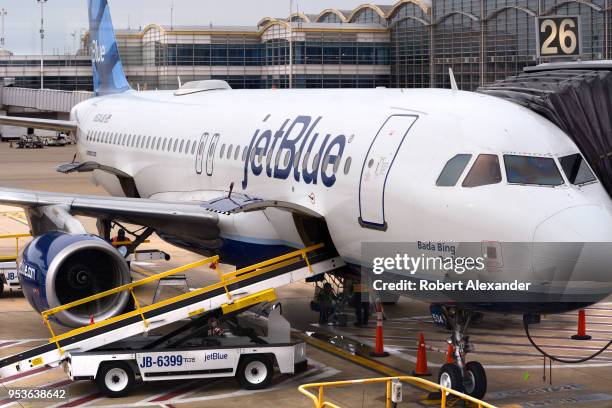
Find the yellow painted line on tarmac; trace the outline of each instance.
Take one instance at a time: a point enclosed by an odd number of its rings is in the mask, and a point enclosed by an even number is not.
[[[364,367],[386,376],[393,377],[411,375],[404,372],[396,370],[394,368],[370,359],[358,355],[354,355],[346,351],[320,340],[299,332],[295,332],[294,335],[313,347],[317,348]]]
[[[14,212],[6,212],[0,213],[3,215],[9,218],[22,224],[27,226],[29,225],[26,216],[25,218],[25,213],[20,211],[16,212],[12,211]]]

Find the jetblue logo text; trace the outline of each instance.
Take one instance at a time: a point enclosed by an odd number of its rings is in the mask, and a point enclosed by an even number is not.
[[[93,40],[91,44],[91,49],[92,61],[95,63],[99,63],[104,62],[105,58],[106,51],[106,47],[103,45],[99,44],[97,40]]]
[[[249,145],[249,154],[244,166],[244,179],[242,183],[242,188],[247,189],[249,172],[258,177],[264,173],[267,177],[284,180],[293,177],[296,182],[303,180],[306,184],[318,184],[319,180],[327,187],[332,187],[336,181],[336,171],[343,155],[346,143],[346,135],[339,135],[335,137],[315,131],[322,117],[314,119],[310,116],[300,115],[292,121],[287,118],[278,129],[256,130]],[[262,121],[268,122],[270,115]]]
[[[205,355],[204,360],[205,362],[212,361],[220,360],[224,360],[228,359],[228,355],[227,353],[223,353],[213,352],[213,353]]]

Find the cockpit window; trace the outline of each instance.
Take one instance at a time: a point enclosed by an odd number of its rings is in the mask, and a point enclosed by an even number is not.
[[[498,156],[489,154],[480,154],[477,158],[462,184],[463,187],[476,187],[480,186],[500,183],[502,179]]]
[[[558,186],[565,183],[553,158],[547,158],[531,156],[504,155],[504,159],[508,182],[519,184],[549,186]]]
[[[571,184],[578,185],[589,183],[595,181],[596,178],[588,166],[582,155],[577,153],[560,158],[559,161],[566,176]]]
[[[463,173],[472,156],[473,155],[467,154],[458,154],[449,160],[446,164],[439,176],[436,182],[436,186],[455,186]]]

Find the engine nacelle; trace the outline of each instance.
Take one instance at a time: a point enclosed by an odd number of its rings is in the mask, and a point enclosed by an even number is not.
[[[113,246],[97,236],[84,234],[72,235],[61,232],[50,232],[32,240],[24,249],[19,265],[19,275],[24,294],[31,305],[40,313],[44,311],[112,289],[131,282],[130,272],[127,262]],[[58,313],[52,317],[61,324],[72,327],[89,325],[92,317],[97,321],[115,316],[123,312],[129,301],[130,292],[123,292]]]

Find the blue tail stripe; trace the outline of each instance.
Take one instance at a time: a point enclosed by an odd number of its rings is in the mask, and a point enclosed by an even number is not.
[[[94,92],[96,96],[120,93],[131,89],[125,75],[120,57],[107,0],[89,0],[90,47],[92,58]]]

